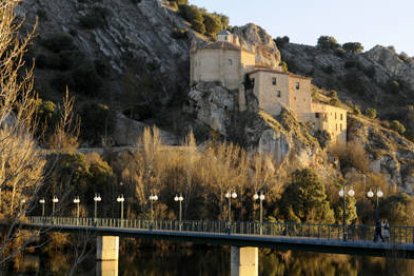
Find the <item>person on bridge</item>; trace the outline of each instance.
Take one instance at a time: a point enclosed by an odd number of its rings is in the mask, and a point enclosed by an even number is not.
[[[381,232],[383,239],[386,239],[384,240],[389,241],[390,237],[390,227],[388,221],[388,220],[384,219],[386,220],[382,220],[381,225]]]
[[[382,225],[380,220],[377,220],[375,225],[374,234],[374,242],[377,242],[380,237],[383,242],[385,241],[382,235],[382,227],[381,227]]]

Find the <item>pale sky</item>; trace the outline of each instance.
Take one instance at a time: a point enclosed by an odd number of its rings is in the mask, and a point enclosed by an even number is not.
[[[287,0],[283,1],[275,0],[190,0],[190,3],[229,16],[231,25],[243,25],[250,22],[255,23],[263,27],[274,37],[288,35],[291,42],[311,45],[315,45],[319,36],[324,35],[334,36],[341,44],[347,42],[361,42],[366,50],[378,44],[385,46],[394,45],[398,53],[403,51],[414,57],[414,0]]]

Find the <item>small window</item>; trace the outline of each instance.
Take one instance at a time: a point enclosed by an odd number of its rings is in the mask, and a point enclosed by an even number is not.
[[[335,111],[335,121],[337,118],[337,113]]]
[[[340,131],[343,131],[343,127],[341,122],[340,127]]]
[[[300,83],[298,82],[296,82],[296,89],[299,90],[300,88]]]
[[[336,124],[336,131],[338,131],[338,124]]]
[[[225,40],[227,41],[228,40],[228,36],[225,36]]]
[[[232,59],[228,59],[228,64],[231,66],[233,63]]]
[[[343,114],[340,114],[340,119],[342,122],[343,118]],[[342,129],[341,128],[341,130],[342,130]]]
[[[320,118],[320,113],[315,113],[315,118]]]
[[[279,97],[280,99],[281,95],[281,91],[279,91],[281,90],[277,91],[277,97]]]
[[[272,79],[272,84],[275,86],[277,84],[277,80],[274,76]]]

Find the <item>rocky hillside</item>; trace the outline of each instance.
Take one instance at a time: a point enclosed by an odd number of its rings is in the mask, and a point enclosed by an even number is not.
[[[175,144],[192,129],[200,141],[217,137],[235,142],[249,149],[258,147],[271,154],[276,162],[289,170],[300,167],[313,167],[322,175],[329,178],[338,173],[345,175],[359,170],[352,163],[339,167],[336,159],[305,126],[297,122],[294,115],[285,110],[281,115],[275,118],[257,109],[257,101],[251,91],[246,94],[248,108],[243,113],[239,111],[237,94],[213,83],[200,83],[192,89],[188,88],[189,65],[189,50],[192,42],[203,43],[213,39],[193,31],[194,26],[181,17],[176,7],[167,1],[149,0],[94,1],[90,0],[25,0],[17,13],[27,18],[28,27],[39,17],[38,36],[28,54],[28,60],[36,59],[37,89],[44,100],[58,102],[67,86],[77,97],[77,109],[82,117],[82,138],[85,145],[99,145],[103,136],[111,136],[115,145],[126,145],[133,144],[146,125],[155,124],[163,129],[162,136],[168,144]],[[378,46],[366,52],[335,44],[321,45],[317,47],[294,44],[284,40],[276,39],[276,44],[271,36],[258,26],[250,24],[241,27],[233,27],[232,31],[240,36],[243,47],[256,49],[258,53],[256,59],[261,62],[275,65],[284,60],[292,72],[313,77],[316,86],[329,90],[336,90],[339,98],[350,106],[359,105],[364,110],[369,107],[375,107],[383,120],[401,120],[408,129],[407,138],[412,135],[414,128],[414,61],[405,55],[398,55],[393,49]],[[364,146],[369,155],[369,170],[386,176],[389,182],[411,192],[413,188],[413,143],[378,122],[359,115],[349,117],[348,139]],[[52,110],[53,105],[46,105]]]
[[[58,102],[67,87],[77,98],[77,107],[86,128],[84,134],[95,125],[96,118],[103,118],[107,126],[83,137],[83,141],[92,144],[100,143],[100,136],[115,132],[120,115],[111,116],[122,113],[131,119],[128,123],[123,116],[122,125],[124,130],[138,131],[135,120],[148,124],[155,124],[177,135],[185,134],[188,130],[181,130],[187,124],[186,119],[181,117],[181,107],[188,93],[189,59],[189,49],[194,40],[200,43],[213,39],[193,31],[190,23],[184,20],[175,6],[168,1],[150,0],[95,1],[87,0],[57,0],[52,2],[44,0],[25,0],[19,9],[18,14],[27,18],[26,22],[28,27],[35,22],[35,17],[40,18],[37,30],[38,35],[28,55],[28,60],[36,59],[36,68],[37,88],[42,99]],[[250,24],[235,29],[241,39],[241,43],[248,48],[257,48],[260,54],[258,58],[268,63],[279,64],[280,54],[271,37],[260,27]],[[115,144],[135,143],[135,139],[120,139],[124,134],[116,133]],[[97,114],[91,114],[90,109],[95,110]]]
[[[174,39],[174,31],[179,28],[187,28],[185,22],[172,11],[162,5],[160,1],[152,0],[133,1],[129,0],[121,1],[58,0],[54,1],[38,0],[25,0],[19,12],[22,16],[26,16],[30,25],[34,20],[35,16],[39,16],[38,36],[29,54],[37,60],[38,90],[44,98],[55,99],[57,92],[62,93],[66,84],[81,100],[85,98],[94,98],[105,102],[118,101],[127,108],[131,107],[128,102],[134,101],[140,104],[157,103],[167,104],[176,94],[185,89],[188,74],[181,73],[188,70],[188,58],[189,44],[186,39]],[[122,96],[128,98],[123,100]],[[191,31],[188,36],[192,36]]]
[[[375,108],[382,119],[391,120],[399,120],[405,124],[408,129],[407,135],[413,138],[414,128],[414,114],[412,106],[414,102],[414,59],[404,54],[397,54],[393,47],[377,46],[363,53],[360,49],[350,50],[338,44],[312,46],[296,44],[278,38],[278,46],[282,54],[282,58],[287,64],[290,71],[312,77],[315,85],[330,90],[336,90],[339,96],[343,101],[359,105],[363,111],[368,108]]]

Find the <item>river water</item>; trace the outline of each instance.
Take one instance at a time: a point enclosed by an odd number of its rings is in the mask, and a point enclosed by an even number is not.
[[[119,257],[119,263],[112,262],[96,263],[92,251],[76,269],[75,275],[96,275],[97,270],[112,271],[121,275],[148,275],[153,276],[164,275],[168,276],[183,275],[230,275],[230,248],[217,246],[198,246],[180,247],[174,246],[170,248],[167,243],[165,249],[143,249],[137,250],[132,247],[124,248]],[[343,255],[293,251],[277,251],[264,249],[259,251],[259,275],[358,275],[414,275],[414,260]],[[42,256],[31,254],[26,255],[22,260],[19,267],[14,269],[13,274],[30,275],[66,275],[71,269],[74,259],[74,255],[68,252],[64,254],[56,251],[52,254],[42,254]]]

